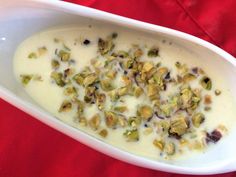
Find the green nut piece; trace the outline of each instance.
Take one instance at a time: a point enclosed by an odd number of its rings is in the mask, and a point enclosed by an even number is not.
[[[200,83],[204,89],[209,90],[211,90],[212,86],[212,82],[210,78],[206,76],[203,76],[201,80],[200,79]]]
[[[129,130],[126,130],[123,135],[124,135],[127,141],[130,142],[134,142],[139,140],[139,133],[137,129],[133,129]]]
[[[57,69],[61,66],[60,65],[59,61],[58,61],[54,59],[51,61],[51,67],[56,70]]]
[[[150,57],[157,57],[159,54],[159,49],[157,48],[153,48],[149,50],[147,54],[149,58]]]
[[[168,155],[174,155],[175,153],[175,144],[172,142],[168,142],[170,143],[166,143],[164,148],[164,152]]]
[[[140,125],[142,120],[141,119],[140,117],[130,117],[128,120],[128,125],[131,127],[136,128]]]
[[[63,102],[60,107],[59,110],[59,112],[69,112],[72,108],[72,103],[70,101],[66,100],[64,101]]]
[[[165,142],[163,140],[159,140],[155,139],[154,138],[153,145],[162,151],[164,150]]]
[[[204,122],[205,118],[204,114],[199,112],[197,113],[195,113],[192,117],[192,122],[194,127],[199,128],[202,123]]]
[[[172,134],[178,134],[176,135],[181,136],[183,135],[187,132],[188,126],[187,122],[185,118],[186,117],[180,116],[179,117],[173,118],[170,122],[170,128],[169,132]]]
[[[137,111],[137,115],[141,117],[143,120],[147,120],[150,119],[153,115],[153,111],[151,107],[147,105],[142,105],[144,106],[140,106]]]
[[[86,87],[91,85],[97,82],[98,81],[98,77],[96,73],[92,73],[88,75],[84,78],[83,82],[83,86]]]
[[[109,79],[105,79],[100,81],[100,85],[102,89],[102,90],[106,91],[110,91],[114,89],[113,85],[112,84],[112,80]]]
[[[60,50],[58,54],[58,57],[60,57],[61,61],[65,62],[69,61],[70,57],[70,53],[64,50]]]
[[[63,87],[66,85],[65,81],[63,79],[63,74],[59,72],[53,71],[51,74],[51,78],[55,81],[58,86]]]
[[[117,114],[111,111],[106,111],[104,112],[105,118],[105,122],[107,126],[107,127],[111,128],[115,128],[118,122],[118,118]]]
[[[25,74],[24,75],[20,75],[21,79],[21,83],[25,86],[32,80],[33,76],[34,75]]]
[[[36,59],[37,58],[37,54],[35,52],[31,52],[28,56],[29,59]]]
[[[92,117],[89,121],[88,123],[90,127],[94,130],[97,130],[99,127],[101,123],[101,119],[99,114],[96,114],[93,116]]]

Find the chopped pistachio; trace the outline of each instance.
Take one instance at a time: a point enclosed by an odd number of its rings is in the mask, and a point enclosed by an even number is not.
[[[133,68],[134,70],[139,72],[139,74],[142,73],[142,69],[143,69],[144,62],[140,61],[136,62],[138,61],[134,60],[133,66],[132,70]]]
[[[118,112],[123,113],[128,110],[127,106],[116,106],[115,108],[114,106],[114,111]]]
[[[203,76],[201,80],[200,79],[200,83],[204,89],[209,90],[211,90],[212,86],[212,82],[210,78],[206,76]]]
[[[99,68],[94,68],[95,74],[97,74],[99,76],[101,73],[101,69]],[[99,83],[99,80],[98,81]]]
[[[188,73],[184,75],[183,78],[182,78],[184,83],[186,83],[192,81],[196,79],[196,76],[190,73]]]
[[[101,121],[100,115],[98,114],[96,114],[93,116],[92,117],[89,121],[88,123],[90,127],[94,130],[97,130],[99,128]]]
[[[73,80],[75,80],[77,84],[82,85],[84,81],[84,76],[80,73],[76,74],[73,78]]]
[[[166,143],[164,148],[164,152],[168,155],[174,155],[175,153],[175,144],[172,142],[168,142],[170,143]]]
[[[117,56],[121,58],[127,58],[129,56],[128,52],[124,51],[120,50],[122,51],[118,51],[117,54]]]
[[[69,95],[77,96],[77,91],[75,87],[71,86],[70,86],[66,88],[65,87],[64,94],[67,96],[71,96]]]
[[[60,57],[61,61],[65,62],[69,61],[70,57],[70,53],[64,50],[60,50],[58,54],[58,57]]]
[[[48,51],[46,47],[44,46],[39,48],[38,47],[38,52],[39,56],[42,56],[43,55]]]
[[[76,101],[77,105],[77,115],[80,116],[83,114],[84,110],[85,107],[84,102],[81,101],[77,99]]]
[[[135,59],[130,58],[129,59],[123,62],[124,69],[131,69],[133,66],[135,61],[133,60]]]
[[[86,87],[91,85],[97,82],[98,81],[98,77],[96,73],[92,73],[90,74],[84,78],[83,82],[83,86]]]
[[[152,68],[152,69],[145,73],[146,74],[146,78],[147,78],[149,83],[152,81],[153,84],[154,82],[153,83],[154,79],[153,77],[156,72],[157,72],[157,68],[155,67]]]
[[[159,140],[155,139],[154,138],[153,145],[158,148],[162,151],[164,150],[165,142],[163,140]]]
[[[57,43],[61,42],[60,41],[60,39],[56,38],[54,38],[54,42]]]
[[[131,79],[127,76],[123,75],[122,78],[122,79],[126,86],[130,85],[132,83]]]
[[[42,78],[43,77],[37,74],[33,75],[33,78],[31,78],[35,81],[43,81]]]
[[[167,133],[168,129],[169,131],[170,126],[170,122],[166,120],[160,120],[162,121],[158,121],[157,126],[159,130],[160,131],[164,133]]]
[[[189,71],[189,69],[186,64],[181,64],[180,62],[176,62],[175,65],[178,70],[177,70],[180,75],[184,75],[188,73]]]
[[[146,120],[150,119],[153,115],[153,111],[151,107],[147,105],[142,105],[144,106],[140,106],[137,111],[137,115],[141,117],[142,119]]]
[[[104,56],[107,60],[105,61],[109,62],[106,64],[111,64],[110,67],[112,67],[114,66],[112,65],[116,63],[114,62],[116,59],[116,57],[112,55],[106,55]]]
[[[81,116],[79,116],[78,119],[79,124],[83,126],[87,126],[88,122],[87,124],[87,119],[85,117]]]
[[[92,58],[90,62],[91,64],[94,68],[99,68],[102,64],[102,62],[97,58],[93,58],[93,60]]]
[[[64,77],[66,78],[72,76],[74,73],[74,68],[68,68],[64,70]]]
[[[117,126],[118,125],[121,127],[126,127],[127,125],[127,120],[123,115],[119,115],[118,118]]]
[[[153,48],[149,50],[147,54],[149,58],[150,57],[157,57],[159,54],[159,49],[157,48]]]
[[[169,103],[172,109],[176,111],[180,109],[181,105],[182,104],[181,99],[179,95],[179,94],[172,96],[169,101]]]
[[[105,129],[101,129],[103,130],[99,131],[99,135],[103,137],[103,138],[107,137],[108,133],[109,132]]]
[[[133,54],[135,59],[140,58],[143,54],[143,53],[142,49],[138,48],[135,49]]]
[[[205,74],[205,71],[203,69],[199,68],[199,74],[203,74],[201,75]]]
[[[117,71],[113,70],[109,70],[109,71],[104,74],[108,77],[108,78],[113,79],[116,77],[117,73]]]
[[[106,95],[102,93],[98,93],[100,94],[96,94],[96,104],[99,110],[103,110],[105,105],[106,97]]]
[[[178,83],[182,83],[183,82],[183,78],[179,75],[177,75],[177,81]]]
[[[118,117],[116,113],[110,111],[106,111],[104,112],[106,125],[110,128],[115,128],[118,122]]]
[[[202,150],[203,149],[205,145],[204,146],[203,142],[199,141],[196,140],[195,142],[194,140],[193,147],[195,150]]]
[[[215,90],[215,95],[217,96],[221,94],[221,91],[218,89]]]
[[[229,130],[222,124],[221,124],[216,128],[219,130],[223,133],[225,133]]]
[[[59,110],[59,112],[69,112],[72,108],[72,103],[70,101],[66,100],[64,101],[63,102],[60,107]]]
[[[178,134],[176,135],[180,136],[186,133],[188,128],[188,125],[185,117],[181,116],[177,116],[179,117],[173,118],[170,122],[170,128],[169,132],[172,134]]]
[[[87,103],[94,104],[95,102],[95,92],[96,88],[91,86],[90,87],[86,87],[85,90],[84,101]]]
[[[55,72],[55,71],[51,73],[51,78],[55,81],[58,86],[63,87],[66,85],[65,81],[63,79],[63,74],[59,72]]]
[[[161,62],[157,62],[159,63],[156,63],[155,67],[158,68],[161,66]]]
[[[182,101],[182,107],[185,108],[189,107],[189,106],[191,102],[192,96],[193,98],[193,93],[190,87],[185,87],[187,88],[182,88],[180,92],[180,97]]]
[[[152,127],[148,127],[144,129],[143,134],[146,135],[151,135],[149,134],[153,133],[153,128]]]
[[[176,68],[179,68],[177,69],[181,68],[181,63],[177,61],[175,64]]]
[[[112,80],[108,79],[104,79],[100,81],[100,85],[102,89],[102,90],[106,91],[110,91],[114,89],[113,85],[112,84]]]
[[[101,38],[99,38],[98,41],[98,51],[102,54],[100,55],[104,55],[113,50],[114,46],[115,46],[112,40],[111,39],[105,40]]]
[[[26,74],[22,74],[24,75],[20,75],[21,79],[21,83],[25,86],[30,82],[33,76],[34,75]]]
[[[128,94],[129,92],[129,86],[125,86],[123,87],[122,87],[117,90],[117,94],[120,96],[123,96]]]
[[[166,104],[161,104],[160,107],[160,109],[162,113],[165,117],[170,117],[172,110],[172,105],[168,103],[164,103]]]
[[[157,99],[159,96],[159,88],[157,84],[148,84],[147,87],[147,96],[152,100]]]
[[[211,107],[207,106],[205,107],[204,108],[205,111],[210,111],[211,109]]]
[[[125,136],[127,141],[130,142],[134,142],[139,140],[139,133],[137,129],[133,129],[129,130],[126,130],[123,135]]]
[[[129,117],[128,121],[128,125],[131,127],[137,128],[141,123],[141,119],[138,117]]]
[[[156,74],[158,75],[156,76],[163,77],[168,73],[168,68],[166,67],[162,67],[158,69]]]
[[[56,60],[54,58],[51,62],[51,65],[53,69],[58,69],[60,67],[60,63]]]
[[[149,72],[154,66],[155,65],[151,62],[145,62],[142,69],[142,72]]]
[[[197,113],[195,113],[192,117],[192,122],[194,126],[194,127],[199,128],[202,123],[204,122],[205,118],[204,114],[203,114],[199,112]]]
[[[134,96],[137,98],[143,94],[143,89],[140,87],[135,87],[134,90]]]
[[[37,58],[37,54],[35,52],[31,52],[28,56],[29,59],[36,59]]]
[[[120,98],[116,90],[113,90],[109,92],[108,95],[109,95],[112,102],[114,102],[118,100]]]
[[[183,138],[182,137],[179,141],[181,146],[183,146],[188,145],[189,141]]]

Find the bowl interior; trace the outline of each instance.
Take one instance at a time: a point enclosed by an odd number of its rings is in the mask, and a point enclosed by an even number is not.
[[[120,25],[104,20],[98,20],[67,12],[57,9],[43,7],[35,7],[31,4],[24,6],[19,5],[6,8],[4,7],[0,7],[0,79],[0,85],[8,90],[20,99],[26,100],[37,107],[38,105],[26,94],[22,88],[16,81],[14,77],[12,60],[14,55],[14,51],[21,42],[29,36],[50,27],[72,24],[90,24],[107,25],[108,27],[111,25]],[[162,32],[158,32],[130,26],[126,28],[129,30],[138,30],[144,33],[149,33],[150,35],[155,37],[160,36],[168,39],[180,45],[190,51],[199,56],[199,60],[207,65],[210,69],[214,69],[224,74],[226,80],[229,85],[234,97],[236,96],[236,85],[233,78],[236,74],[236,70],[234,66],[223,58],[218,54],[204,47],[176,36],[171,36]],[[198,167],[213,166],[217,163],[221,163],[228,159],[232,159],[232,154],[234,154],[236,147],[235,138],[236,140],[236,131],[234,130],[231,134],[220,143],[208,152],[181,162],[173,165],[188,167]],[[223,106],[228,103],[222,103]]]

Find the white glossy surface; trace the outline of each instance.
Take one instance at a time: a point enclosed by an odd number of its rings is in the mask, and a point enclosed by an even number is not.
[[[134,30],[144,31],[148,33],[169,38],[174,42],[180,44],[185,48],[196,53],[206,65],[225,75],[225,81],[230,84],[230,88],[233,92],[235,97],[236,91],[236,86],[233,81],[233,77],[236,73],[236,64],[233,57],[222,50],[210,44],[199,39],[186,34],[165,28],[136,21],[117,16],[91,9],[57,1],[35,1],[0,1],[0,25],[1,23],[0,36],[0,97],[32,115],[39,120],[60,131],[74,138],[87,145],[111,156],[130,163],[149,168],[178,173],[201,174],[208,174],[219,173],[236,170],[236,158],[231,155],[234,154],[236,146],[234,139],[236,138],[236,130],[232,131],[228,138],[222,143],[218,145],[211,151],[201,158],[197,158],[187,163],[176,165],[167,164],[151,160],[133,155],[115,148],[102,142],[59,121],[49,114],[44,110],[40,108],[24,93],[15,80],[13,75],[12,60],[13,54],[19,43],[32,34],[48,27],[58,25],[63,25],[75,23],[83,24],[91,23],[98,24],[102,23],[125,26]],[[222,103],[223,106],[228,103]]]

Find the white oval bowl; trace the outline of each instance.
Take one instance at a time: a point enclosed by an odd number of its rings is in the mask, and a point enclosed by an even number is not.
[[[206,153],[195,158],[179,163],[166,163],[134,155],[107,144],[81,131],[67,125],[63,123],[37,105],[22,89],[16,81],[14,77],[12,60],[14,52],[17,47],[24,39],[33,34],[47,28],[54,26],[78,23],[80,24],[89,23],[103,24],[117,26],[164,37],[197,54],[201,60],[210,68],[215,69],[225,75],[225,78],[235,98],[236,92],[236,85],[233,78],[236,74],[236,63],[235,58],[226,52],[210,43],[188,34],[167,28],[138,21],[111,14],[97,10],[81,6],[59,1],[51,0],[34,0],[28,1],[10,0],[1,0],[0,5],[0,93],[0,97],[20,109],[28,113],[42,122],[71,137],[103,153],[118,159],[135,165],[157,170],[185,174],[212,174],[229,172],[236,170],[236,157],[234,156],[236,147],[236,131],[235,129],[220,143]]]

